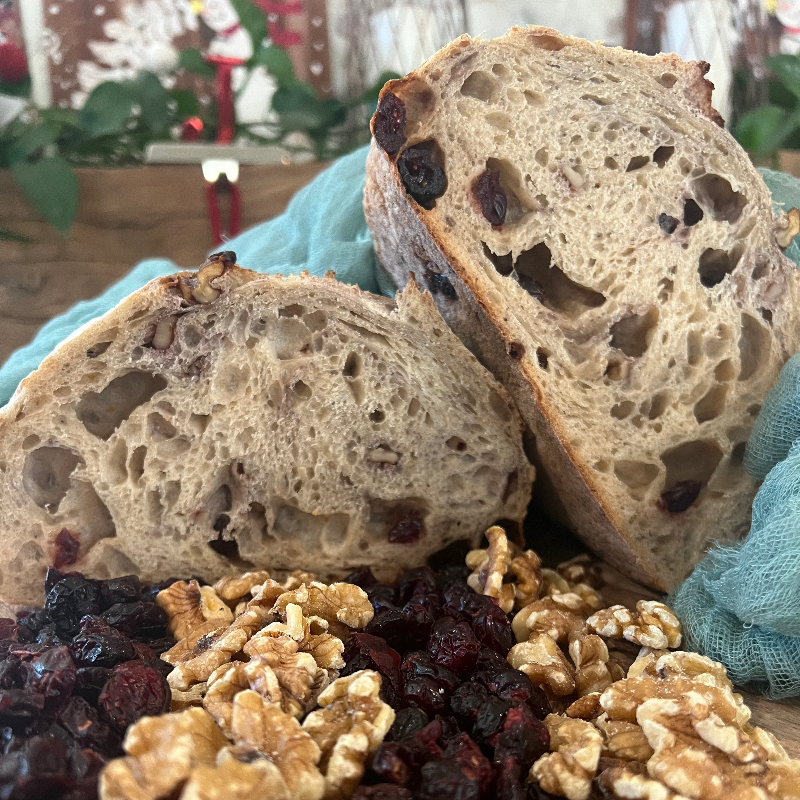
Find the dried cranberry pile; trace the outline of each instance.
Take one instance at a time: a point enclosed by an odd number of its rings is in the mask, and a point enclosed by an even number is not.
[[[525,780],[534,761],[549,750],[549,733],[541,720],[551,711],[546,695],[523,673],[510,668],[505,657],[515,642],[508,616],[489,598],[476,593],[465,583],[469,571],[463,564],[463,553],[453,552],[433,562],[439,571],[427,566],[405,572],[394,587],[379,584],[367,567],[345,579],[362,587],[369,596],[376,614],[363,633],[354,633],[345,648],[343,676],[362,669],[375,669],[383,676],[381,698],[396,710],[396,719],[354,795],[354,800],[442,800],[447,797],[462,800],[517,800],[547,798],[547,794]]]
[[[121,743],[126,728],[142,716],[162,713],[169,708],[170,692],[165,676],[172,668],[158,657],[175,642],[166,631],[167,614],[153,602],[161,584],[143,588],[135,575],[102,581],[86,579],[78,573],[62,574],[52,568],[45,579],[45,607],[19,611],[16,622],[0,618],[0,800],[85,800],[97,798],[97,775],[107,760],[122,754]]]

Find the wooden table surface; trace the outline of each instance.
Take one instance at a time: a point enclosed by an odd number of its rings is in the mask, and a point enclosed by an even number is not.
[[[125,170],[79,170],[80,212],[71,236],[66,242],[37,217],[7,173],[0,171],[0,195],[3,199],[0,225],[30,236],[31,243],[0,242],[0,364],[16,348],[28,342],[43,323],[81,299],[90,299],[122,276],[141,258],[163,256],[183,266],[198,266],[211,244],[205,205],[204,186],[199,167],[151,166]],[[245,227],[279,214],[296,190],[308,182],[322,167],[316,163],[307,165],[242,167],[240,180]],[[753,713],[752,721],[775,734],[792,757],[800,758],[800,699],[773,703],[745,691],[741,692]],[[573,556],[581,546],[565,532],[540,538],[546,526],[525,524],[530,545],[553,563]],[[638,599],[657,596],[606,566],[605,600],[633,607]],[[528,527],[539,528],[539,534],[528,535]]]

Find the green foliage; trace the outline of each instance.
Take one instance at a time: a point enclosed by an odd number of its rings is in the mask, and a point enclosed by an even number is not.
[[[0,94],[17,97],[26,98],[30,96],[31,86],[31,80],[29,75],[26,75],[24,79],[20,82],[10,83],[0,80]]]
[[[67,237],[77,212],[78,188],[75,174],[67,162],[58,156],[43,157],[36,162],[20,161],[11,164],[11,174],[36,210],[65,237]]]
[[[774,158],[780,149],[800,149],[800,56],[782,54],[767,58],[765,62],[775,77],[770,82],[768,88],[768,96],[770,104],[749,112],[741,117],[733,131],[735,137],[744,148],[752,153],[758,158]]]
[[[254,53],[258,50],[267,36],[267,32],[266,19],[263,11],[248,0],[231,0],[231,4],[236,12],[242,26],[248,33],[252,41]]]
[[[213,79],[216,73],[215,68],[210,64],[205,61],[200,51],[196,48],[186,48],[179,53],[179,58],[178,63],[179,67],[204,79]]]

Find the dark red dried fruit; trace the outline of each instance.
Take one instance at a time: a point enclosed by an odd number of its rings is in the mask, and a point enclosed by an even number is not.
[[[121,750],[121,737],[106,724],[99,719],[98,712],[93,708],[81,697],[72,697],[66,706],[59,713],[58,718],[59,722],[82,747],[87,747],[109,758],[119,755]]]
[[[154,603],[137,600],[137,601],[115,604],[102,613],[102,618],[119,631],[129,637],[145,641],[164,637],[167,633],[166,629],[168,618],[166,612]]]
[[[447,182],[445,172],[437,162],[429,149],[419,146],[409,148],[402,153],[398,160],[397,165],[399,176],[408,194],[418,203],[425,208],[431,209],[434,201],[443,194],[447,186]]]
[[[422,567],[408,570],[403,573],[398,580],[398,584],[397,595],[399,604],[404,604],[414,596],[435,594],[437,590],[436,583],[436,575],[429,566]]]
[[[423,651],[418,651],[407,654],[400,667],[404,682],[416,677],[429,677],[434,679],[442,685],[449,695],[460,683],[460,679],[455,673],[443,666],[434,662],[429,654]]]
[[[495,607],[495,603],[490,597],[476,593],[464,582],[454,582],[443,591],[444,607],[444,612],[457,619],[471,621],[481,611],[489,607]]]
[[[81,619],[87,615],[96,615],[99,610],[98,597],[99,593],[97,587],[91,582],[81,577],[66,577],[53,585],[46,597],[45,607],[53,621],[59,634],[74,635],[77,631]]]
[[[495,765],[496,780],[495,787],[495,800],[526,800],[527,794],[527,790],[523,783],[524,776],[521,767],[515,762],[513,758],[508,758],[502,765]]]
[[[477,783],[482,793],[488,792],[492,779],[492,765],[477,745],[467,733],[461,733],[448,743],[444,755],[455,759],[464,775]]]
[[[120,577],[101,581],[100,586],[100,594],[99,599],[101,610],[105,610],[118,603],[130,603],[140,600],[142,589],[139,579],[136,575],[128,575]]]
[[[511,709],[511,704],[494,696],[490,695],[484,703],[477,710],[473,727],[473,736],[480,743],[486,742],[503,728],[507,712]]]
[[[500,183],[500,172],[486,169],[479,177],[473,187],[473,195],[480,205],[484,218],[493,226],[499,226],[504,223],[507,210],[507,196]]]
[[[439,273],[430,273],[428,276],[428,283],[431,294],[441,293],[446,299],[454,300],[458,297],[457,293],[450,280],[446,275]]]
[[[50,648],[35,656],[30,663],[26,665],[28,671],[26,683],[26,688],[41,694],[51,703],[57,703],[69,697],[76,682],[76,668],[68,649],[62,646]]]
[[[355,571],[351,573],[345,578],[345,582],[356,585],[365,590],[376,586],[379,582],[372,572],[371,568],[367,565],[363,565]]]
[[[404,685],[403,701],[406,705],[419,707],[431,714],[441,713],[447,708],[448,700],[448,694],[444,685],[432,677],[420,676],[409,679]]]
[[[699,495],[702,489],[702,482],[695,480],[685,480],[677,483],[669,489],[662,493],[659,505],[664,510],[671,513],[680,513],[685,511],[692,505]]]
[[[453,800],[480,800],[481,791],[478,781],[474,780],[465,774],[457,760],[441,758],[423,765],[421,772],[420,788],[415,792],[415,800],[443,800],[443,798],[453,798]]]
[[[400,673],[401,656],[382,639],[373,635],[362,633],[354,633],[348,641],[343,654],[346,665],[340,674],[344,677],[362,669],[374,669],[387,678],[392,689],[397,695],[402,695],[402,679]]]
[[[409,510],[399,515],[393,527],[389,530],[387,538],[390,543],[405,544],[413,544],[417,542],[425,532],[424,522],[419,512],[415,510]]]
[[[110,626],[104,619],[94,616],[85,616],[80,623],[80,629],[69,648],[75,663],[81,667],[95,666],[102,667],[112,667],[116,664],[136,658],[136,653],[132,642],[115,628]]]
[[[391,784],[378,784],[370,786],[358,786],[352,796],[352,800],[413,800],[413,795],[409,789]]]
[[[490,693],[484,685],[475,681],[470,681],[461,684],[453,693],[450,699],[450,707],[453,712],[466,723],[471,724],[476,720],[478,711],[488,699]]]
[[[433,661],[451,670],[461,677],[468,675],[474,668],[480,649],[480,645],[467,622],[458,622],[451,617],[443,617],[435,622],[431,634],[428,645],[428,650]]]
[[[491,692],[502,699],[514,704],[526,704],[539,719],[543,720],[552,710],[545,694],[540,688],[532,684],[528,676],[518,670],[507,668],[500,671],[486,672],[481,675],[481,680]]]
[[[427,595],[416,595],[410,599],[402,609],[402,616],[405,627],[403,639],[406,647],[424,646],[428,639],[434,622],[443,615],[441,600],[437,593]]]
[[[429,719],[426,713],[422,709],[415,707],[401,709],[397,712],[387,738],[394,741],[402,741],[409,739],[415,735],[429,724]]]
[[[389,642],[395,643],[404,637],[407,631],[407,622],[401,610],[394,607],[390,608],[383,608],[379,611],[376,611],[375,615],[365,629],[365,633],[381,638]]]
[[[527,706],[515,706],[508,710],[501,730],[490,742],[495,747],[494,764],[502,764],[511,757],[525,772],[531,767],[534,761],[549,750],[550,744],[549,733],[543,722],[536,718]]]
[[[56,570],[60,570],[65,566],[69,566],[73,564],[78,560],[79,542],[77,535],[73,535],[68,529],[63,528],[56,537],[54,544],[54,566]]]
[[[98,705],[104,718],[120,733],[143,716],[157,715],[165,712],[169,707],[171,696],[171,690],[165,678],[159,671],[138,661],[130,661],[115,666],[99,697]]]
[[[91,705],[96,706],[101,692],[111,674],[111,670],[103,667],[85,667],[77,670],[77,679],[72,694],[80,696],[87,700]]]
[[[485,647],[492,649],[502,656],[505,657],[516,642],[508,617],[499,606],[491,605],[478,612],[472,622],[472,628],[478,641]]]
[[[410,748],[400,742],[383,742],[378,748],[372,761],[371,769],[379,778],[404,787],[408,782],[411,774],[412,760],[412,754]]]
[[[393,155],[399,151],[406,141],[405,131],[406,121],[406,109],[405,104],[401,99],[391,92],[387,92],[381,100],[378,106],[374,122],[374,135],[377,143],[388,155]]]
[[[660,213],[657,219],[658,224],[662,231],[668,234],[672,234],[676,230],[679,223],[679,220],[665,213]]]

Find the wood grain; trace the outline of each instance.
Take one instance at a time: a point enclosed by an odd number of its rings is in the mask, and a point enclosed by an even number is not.
[[[153,166],[108,170],[78,169],[80,201],[78,217],[68,240],[62,239],[30,206],[8,172],[0,171],[0,195],[3,199],[0,225],[30,237],[31,243],[0,242],[0,364],[14,349],[27,343],[43,323],[80,300],[92,298],[128,272],[141,258],[165,257],[186,268],[201,264],[212,245],[205,201],[205,184],[199,166],[186,166]],[[311,163],[299,165],[242,166],[240,172],[243,229],[280,214],[294,193],[313,178],[325,165]]]

